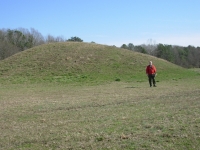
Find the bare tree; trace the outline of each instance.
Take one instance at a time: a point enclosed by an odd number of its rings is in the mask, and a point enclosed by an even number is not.
[[[46,41],[47,43],[51,43],[56,41],[54,37],[53,36],[49,34],[50,35],[47,35]]]
[[[57,36],[55,39],[56,42],[65,42],[65,41],[64,37],[60,36]]]
[[[30,33],[33,37],[33,45],[35,46],[40,45],[45,43],[45,41],[43,35],[39,32],[33,28],[31,28],[31,32]]]
[[[144,47],[144,45],[141,47],[145,48],[148,54],[153,55],[155,56],[154,52],[157,47],[156,43],[157,42],[151,39],[149,39],[148,38],[147,43]]]

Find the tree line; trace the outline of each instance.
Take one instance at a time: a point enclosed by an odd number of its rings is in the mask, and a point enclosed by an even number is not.
[[[200,68],[200,47],[195,47],[190,45],[186,47],[173,45],[169,45],[158,43],[160,44],[155,44],[149,43],[151,44],[136,45],[136,46],[131,43],[127,44],[124,44],[120,47],[126,49],[131,50],[142,53],[147,54],[160,58],[164,59],[177,65],[181,66],[185,68]]]
[[[71,37],[70,39],[66,40],[61,36],[59,36],[55,37],[51,35],[50,34],[45,37],[39,32],[33,28],[30,29],[30,30],[22,28],[18,28],[20,29],[13,29],[15,30],[7,29],[1,29],[0,32],[0,60],[2,60],[14,54],[39,45],[47,43],[57,42],[74,41],[83,42],[83,40],[78,37]]]
[[[83,42],[82,38],[76,37],[76,36],[66,40],[63,37],[59,36],[55,37],[51,35],[48,35],[45,37],[39,32],[33,28],[30,29],[30,30],[22,28],[12,30],[10,29],[1,29],[0,32],[0,60],[2,60],[14,54],[39,45],[47,43],[58,42],[74,41],[75,42]],[[122,48],[142,53],[151,55],[156,57],[161,58],[180,66],[187,68],[200,68],[200,47],[195,47],[190,45],[186,47],[180,46],[161,44],[162,43],[157,44],[153,43],[150,39],[149,44],[135,45],[131,44],[133,43],[125,44],[124,44],[120,47]]]

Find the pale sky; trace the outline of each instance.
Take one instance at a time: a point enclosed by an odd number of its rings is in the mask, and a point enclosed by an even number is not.
[[[159,43],[183,46],[191,45],[196,47],[200,45],[200,0],[0,0],[0,29],[12,29],[23,28],[27,29],[34,28],[45,37],[49,34],[53,36],[61,36],[67,39],[76,36],[80,38],[85,42],[90,42],[94,41],[95,43],[109,45],[115,45],[119,47],[123,44],[127,44],[131,43],[135,45],[145,44],[149,44],[148,41],[152,41],[157,44]]]

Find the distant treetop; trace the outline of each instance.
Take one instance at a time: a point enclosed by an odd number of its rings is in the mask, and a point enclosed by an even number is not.
[[[72,37],[66,41],[80,42],[82,42],[84,41],[80,38],[75,36],[76,37]]]

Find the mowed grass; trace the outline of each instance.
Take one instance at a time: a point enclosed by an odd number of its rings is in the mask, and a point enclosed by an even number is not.
[[[158,82],[156,88],[150,88],[145,77],[145,82],[115,82],[89,86],[86,85],[78,86],[51,83],[31,84],[8,84],[0,86],[0,149],[5,150],[25,150],[29,149],[33,150],[66,149],[71,149],[75,150],[80,149],[119,149],[148,150],[152,149],[159,150],[176,150],[191,149],[196,150],[200,149],[200,76],[176,80],[172,79]]]

